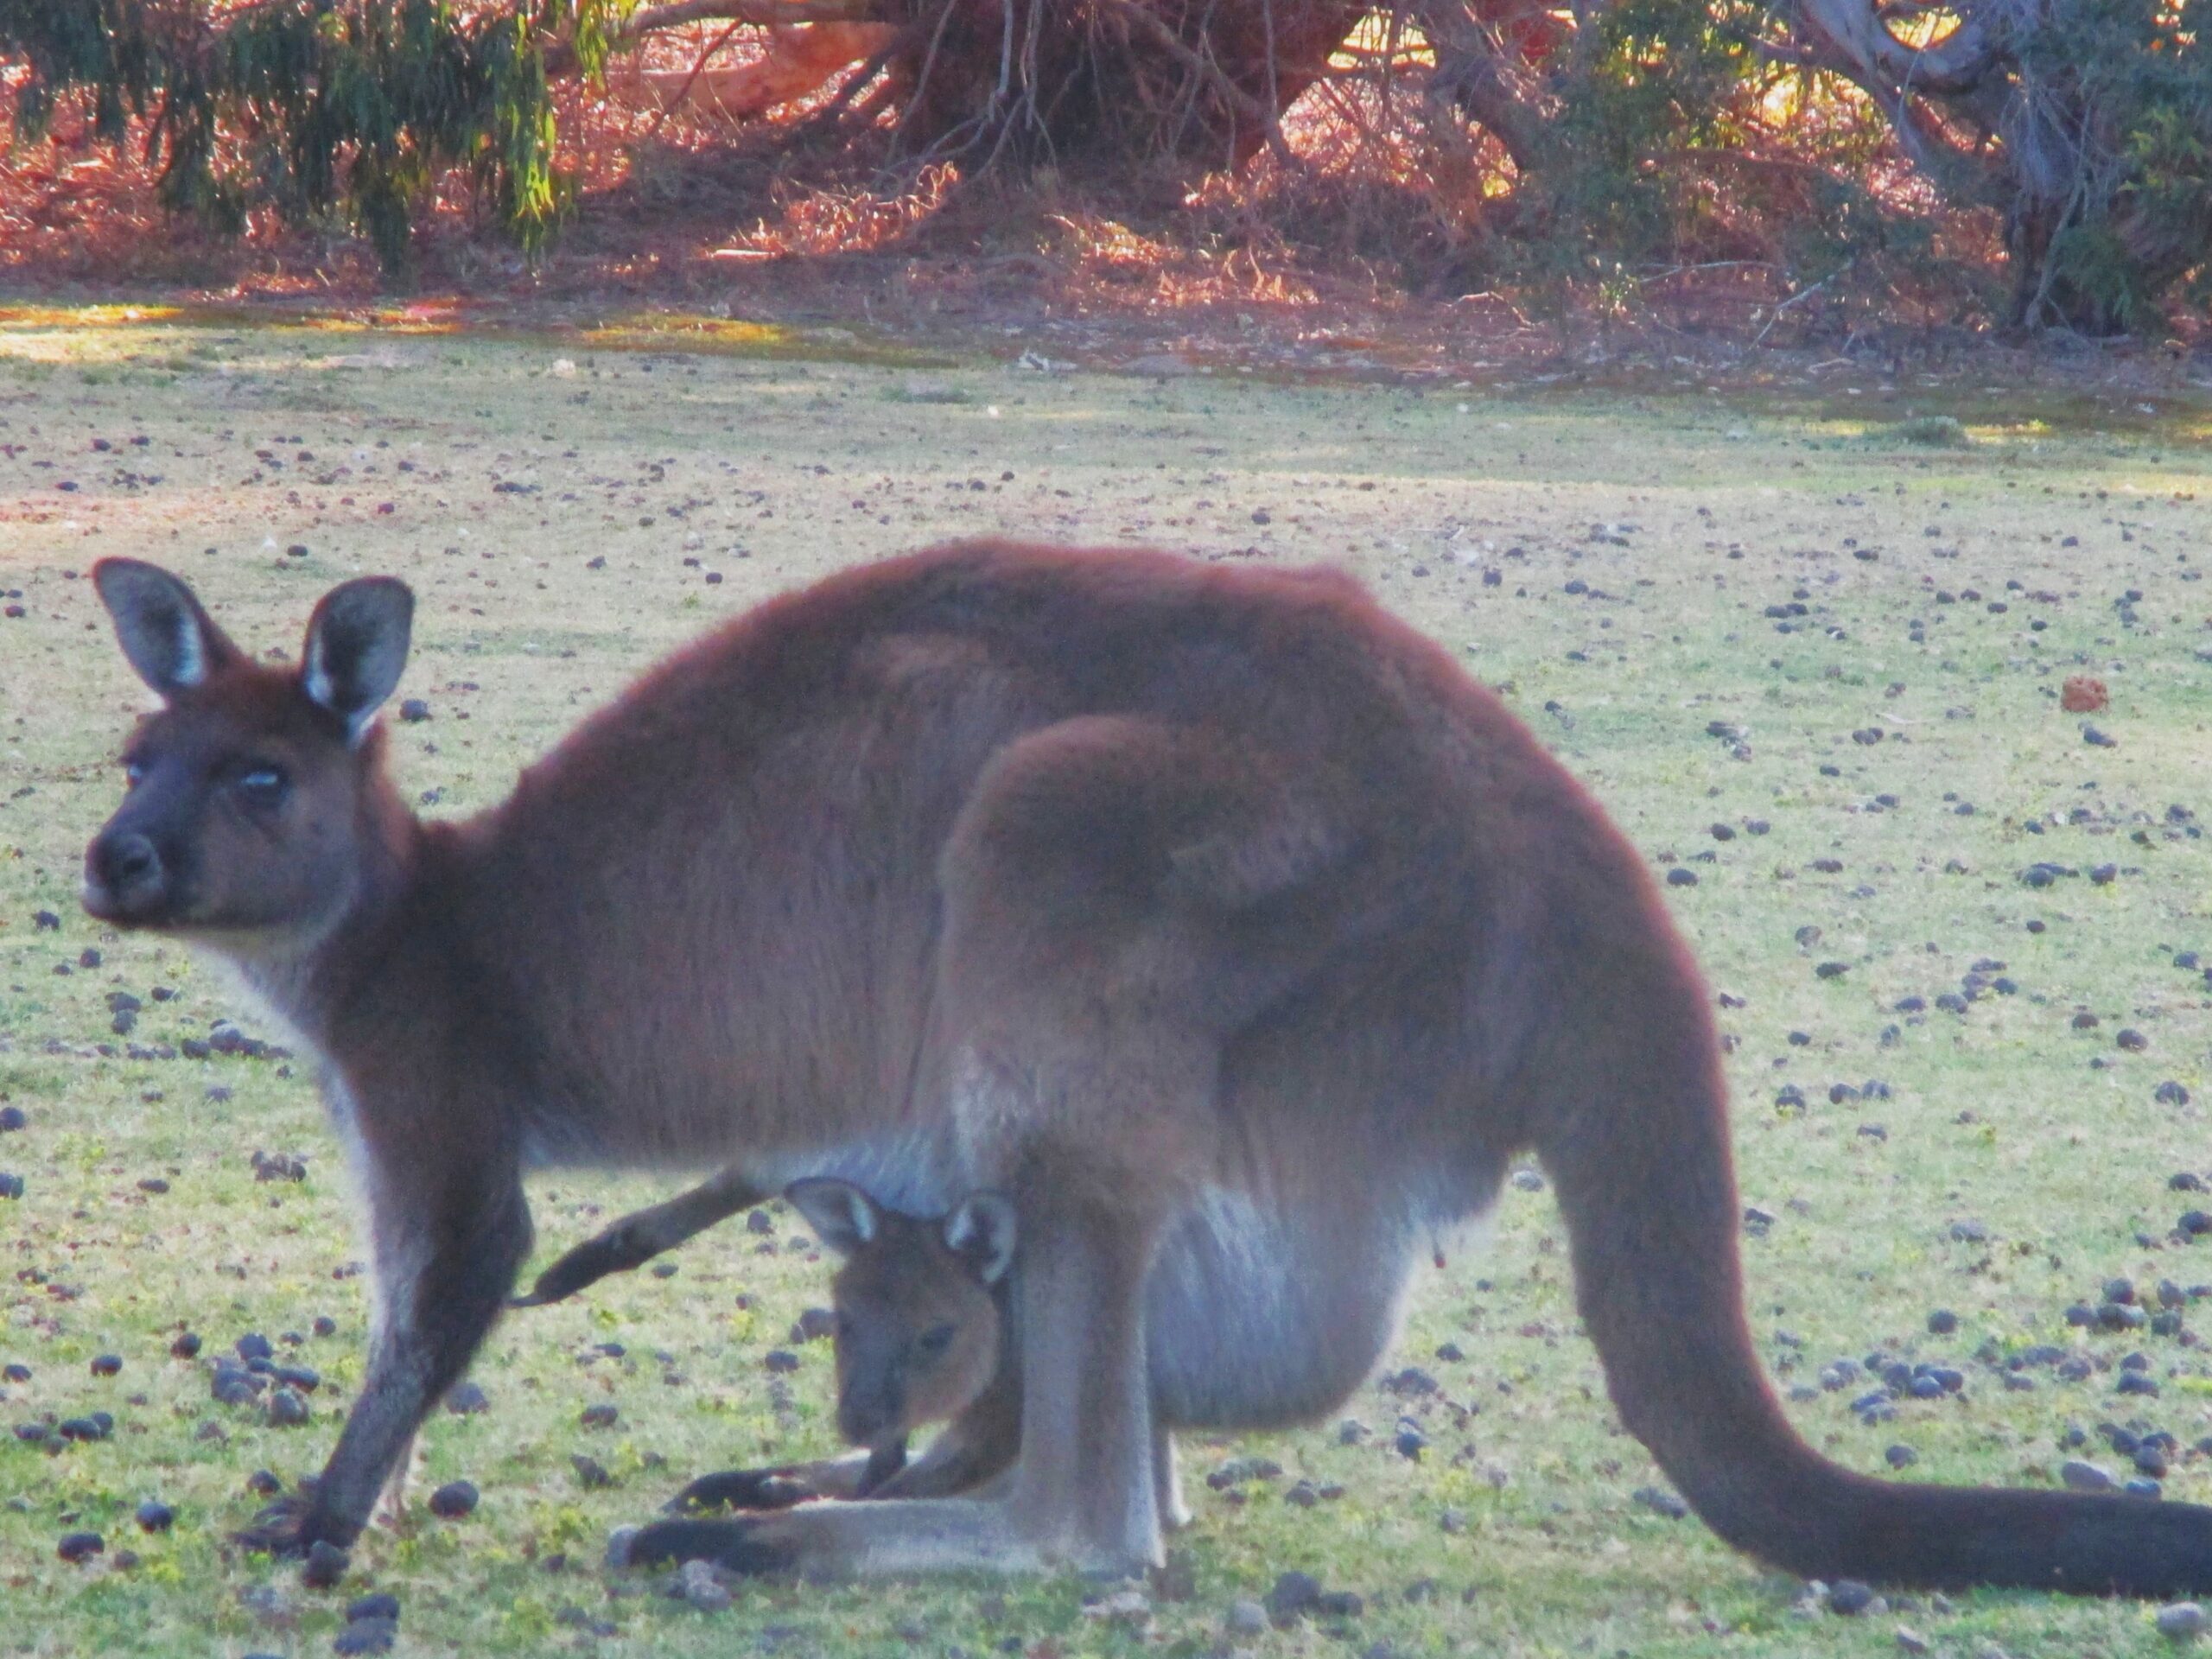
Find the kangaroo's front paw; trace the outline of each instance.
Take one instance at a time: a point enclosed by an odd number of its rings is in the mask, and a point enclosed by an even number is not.
[[[518,1308],[550,1305],[562,1300],[607,1275],[637,1268],[657,1253],[632,1237],[626,1229],[620,1227],[591,1238],[571,1249],[538,1275],[529,1294],[511,1299],[509,1306]]]
[[[763,1535],[763,1529],[775,1523],[741,1520],[680,1520],[658,1522],[645,1527],[628,1541],[624,1560],[630,1567],[671,1565],[696,1560],[710,1561],[738,1573],[764,1575],[792,1572],[798,1563],[794,1550]]]
[[[690,1484],[664,1505],[666,1514],[693,1516],[724,1510],[762,1511],[786,1509],[819,1496],[812,1486],[785,1470],[727,1471],[701,1478]]]

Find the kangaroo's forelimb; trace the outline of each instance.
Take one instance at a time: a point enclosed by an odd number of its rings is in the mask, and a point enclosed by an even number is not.
[[[743,1210],[752,1209],[773,1194],[734,1166],[665,1202],[623,1217],[565,1253],[538,1274],[528,1294],[511,1299],[510,1306],[518,1309],[556,1304],[614,1273],[632,1270]]]

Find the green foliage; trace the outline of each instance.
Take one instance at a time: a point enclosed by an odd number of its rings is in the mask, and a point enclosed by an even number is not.
[[[1733,90],[1760,72],[1752,54],[1756,12],[1734,0],[1624,0],[1592,16],[1558,58],[1550,74],[1554,111],[1538,130],[1523,185],[1544,235],[1529,247],[1533,260],[1564,274],[1590,276],[1671,254],[1697,211],[1696,172],[1680,163],[1685,155],[1730,141],[1724,114]]]
[[[17,99],[18,133],[33,140],[47,133],[60,99],[83,98],[99,137],[119,142],[131,117],[147,117],[149,155],[160,162],[162,201],[232,232],[262,204],[297,222],[339,211],[371,239],[388,270],[403,268],[417,203],[441,172],[464,168],[496,219],[534,255],[573,207],[574,182],[556,162],[556,125],[547,81],[547,51],[563,41],[586,73],[597,73],[630,0],[535,0],[518,8],[460,6],[445,0],[284,0],[222,10],[198,4],[182,15],[127,0],[0,0],[0,58],[26,61],[31,72]]]

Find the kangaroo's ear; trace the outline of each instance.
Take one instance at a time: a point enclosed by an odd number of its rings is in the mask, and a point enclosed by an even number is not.
[[[982,1285],[993,1285],[1006,1274],[1013,1261],[1016,1235],[1015,1211],[1012,1200],[998,1192],[984,1191],[970,1195],[945,1217],[942,1234],[946,1246],[968,1262]]]
[[[370,577],[343,583],[322,597],[309,620],[299,679],[305,696],[343,722],[349,743],[358,742],[373,715],[395,689],[404,668],[411,635],[413,595],[405,584],[391,577]]]
[[[188,587],[181,580],[151,563],[113,556],[96,563],[92,574],[95,589],[111,616],[124,657],[145,683],[165,699],[203,683],[212,671],[239,658],[237,649],[207,616]]]
[[[874,1240],[880,1230],[880,1213],[874,1201],[859,1187],[833,1178],[817,1177],[798,1179],[785,1188],[784,1197],[798,1209],[825,1246],[842,1257],[849,1256]]]

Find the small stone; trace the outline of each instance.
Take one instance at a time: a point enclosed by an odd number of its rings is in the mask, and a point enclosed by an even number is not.
[[[120,1357],[113,1354],[105,1354],[95,1357],[90,1363],[91,1374],[99,1376],[112,1376],[118,1374],[123,1367],[123,1362]]]
[[[147,1500],[138,1506],[136,1512],[136,1522],[142,1530],[150,1534],[165,1532],[170,1529],[174,1522],[174,1511],[169,1506],[156,1500]]]
[[[399,716],[403,722],[414,723],[428,721],[430,717],[431,712],[428,701],[419,698],[404,699],[400,706]]]
[[[679,1595],[688,1605],[702,1612],[715,1613],[726,1611],[731,1604],[731,1595],[711,1562],[696,1560],[684,1562],[678,1572]]]
[[[1902,1469],[1916,1464],[1917,1460],[1917,1452],[1910,1446],[1899,1443],[1888,1446],[1885,1452],[1885,1460],[1892,1468]]]
[[[1646,1486],[1637,1489],[1631,1495],[1632,1501],[1663,1518],[1677,1520],[1687,1518],[1690,1513],[1689,1507],[1682,1498],[1672,1491],[1656,1486]]]
[[[26,1128],[28,1121],[25,1114],[21,1108],[11,1105],[0,1107],[0,1133],[12,1133],[20,1132]]]
[[[1265,1611],[1274,1625],[1286,1625],[1314,1611],[1323,1594],[1319,1582],[1306,1573],[1294,1571],[1282,1573],[1265,1599]]]
[[[604,1556],[605,1566],[611,1570],[625,1570],[630,1564],[632,1548],[643,1528],[632,1523],[614,1528],[609,1534]]]
[[[2068,1459],[2062,1466],[2060,1473],[2063,1484],[2070,1490],[2086,1492],[2101,1492],[2112,1491],[2116,1484],[2110,1473],[2094,1463],[2082,1459]]]
[[[238,1339],[234,1346],[238,1357],[249,1363],[256,1359],[268,1359],[273,1357],[273,1346],[266,1337],[259,1333],[249,1333]]]
[[[613,1484],[613,1477],[602,1465],[588,1454],[572,1453],[570,1459],[571,1465],[582,1484],[588,1489],[602,1489]]]
[[[2153,1092],[2154,1103],[2163,1105],[2184,1106],[2189,1103],[2191,1096],[2186,1087],[2176,1080],[2170,1079],[2161,1083]]]
[[[2153,1620],[2159,1634],[2176,1643],[2193,1642],[2212,1626],[2212,1621],[2201,1604],[2194,1602],[2180,1602],[2159,1607]]]
[[[397,1597],[391,1592],[373,1592],[359,1598],[348,1605],[345,1614],[348,1623],[368,1619],[385,1619],[396,1624],[401,1618],[401,1605]]]
[[[1932,1310],[1928,1317],[1927,1328],[1931,1334],[1946,1335],[1955,1332],[1958,1327],[1958,1318],[1954,1311],[1945,1308]]]
[[[174,1357],[188,1360],[197,1357],[203,1345],[201,1337],[189,1331],[181,1333],[172,1340],[169,1351]]]
[[[772,1375],[786,1375],[798,1370],[800,1363],[798,1356],[787,1350],[775,1349],[766,1355],[762,1362],[764,1369]]]
[[[295,1427],[307,1423],[311,1418],[311,1409],[304,1395],[291,1387],[283,1386],[271,1389],[267,1404],[268,1421],[273,1427]]]
[[[579,1426],[588,1429],[603,1429],[613,1427],[619,1420],[619,1408],[612,1403],[601,1403],[587,1407],[579,1415]]]
[[[1451,1535],[1458,1535],[1465,1532],[1467,1523],[1467,1516],[1464,1510],[1455,1508],[1446,1508],[1440,1516],[1440,1528],[1445,1534]]]
[[[328,1589],[340,1582],[350,1566],[350,1558],[346,1551],[324,1541],[317,1541],[309,1548],[301,1570],[301,1584],[310,1589]]]
[[[1899,1649],[1908,1655],[1919,1656],[1927,1654],[1930,1649],[1930,1643],[1928,1638],[1911,1628],[1900,1625],[1896,1629],[1895,1640]]]
[[[1224,1620],[1226,1630],[1232,1637],[1256,1637],[1266,1633],[1269,1624],[1268,1610],[1258,1600],[1242,1599],[1231,1603]]]
[[[1395,1435],[1394,1444],[1400,1455],[1409,1460],[1418,1461],[1427,1443],[1426,1437],[1420,1430],[1409,1425],[1400,1428]]]
[[[91,1531],[74,1531],[63,1535],[57,1545],[57,1554],[61,1560],[73,1565],[104,1552],[105,1547],[104,1539],[99,1533]]]
[[[464,1479],[448,1483],[437,1487],[429,1497],[429,1505],[433,1514],[445,1519],[456,1519],[472,1514],[480,1501],[479,1490],[474,1484]]]
[[[1695,873],[1683,867],[1676,866],[1669,869],[1666,878],[1667,885],[1677,887],[1694,887],[1699,884],[1699,877]]]
[[[1854,1617],[1867,1611],[1876,1599],[1872,1587],[1861,1581],[1846,1579],[1837,1581],[1829,1591],[1828,1604],[1833,1611],[1845,1617]]]
[[[482,1389],[474,1382],[463,1381],[447,1392],[444,1403],[446,1411],[454,1414],[467,1415],[480,1414],[488,1409],[489,1402]],[[317,1335],[327,1334],[318,1328]]]

